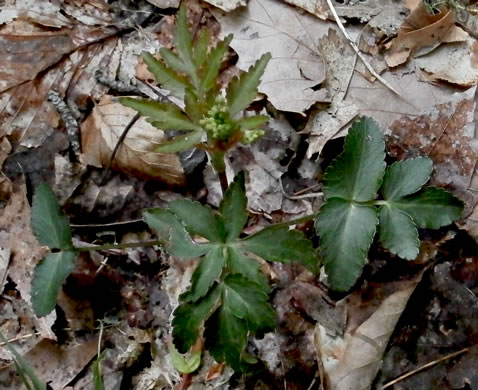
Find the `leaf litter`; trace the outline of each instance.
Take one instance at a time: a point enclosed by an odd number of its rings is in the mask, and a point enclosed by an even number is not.
[[[348,30],[367,53],[367,58],[389,83],[401,91],[402,99],[379,84],[361,66],[331,19],[326,2],[290,1],[296,8],[279,1],[249,1],[247,5],[235,1],[225,14],[209,4],[192,2],[197,12],[191,20],[192,27],[209,23],[211,9],[221,25],[221,36],[234,31],[232,46],[238,56],[231,55],[231,73],[246,69],[262,52],[271,51],[277,63],[262,91],[274,107],[287,113],[271,128],[271,136],[250,148],[232,152],[228,170],[231,179],[241,166],[250,171],[247,189],[252,212],[250,231],[270,220],[309,213],[320,205],[306,198],[292,201],[279,191],[279,179],[299,182],[297,166],[318,165],[306,157],[326,159],[335,139],[345,135],[349,124],[359,115],[371,115],[385,132],[388,151],[399,160],[425,154],[434,161],[433,184],[446,186],[467,202],[468,213],[460,225],[476,238],[476,143],[475,139],[476,43],[473,31],[474,16],[444,12],[434,18],[425,15],[420,26],[410,31],[410,18],[399,28],[405,17],[401,3],[394,1],[333,2]],[[9,329],[9,339],[41,331],[41,335],[27,337],[21,345],[23,354],[34,348],[46,354],[50,348],[37,341],[61,334],[52,321],[39,323],[24,299],[30,286],[22,277],[35,262],[20,260],[17,240],[13,246],[9,237],[20,233],[32,254],[40,249],[29,232],[28,188],[16,196],[20,168],[12,175],[16,152],[30,154],[50,140],[61,140],[62,147],[44,165],[49,173],[31,173],[32,158],[22,160],[27,180],[37,186],[39,178],[56,181],[56,190],[69,213],[89,211],[82,221],[95,225],[99,216],[111,220],[136,201],[136,207],[162,206],[179,195],[160,190],[163,173],[152,189],[117,173],[103,186],[100,169],[69,160],[60,116],[46,100],[48,89],[56,88],[84,123],[98,121],[99,106],[116,104],[105,94],[115,95],[115,91],[95,82],[94,75],[98,68],[130,85],[134,78],[137,57],[144,49],[155,52],[168,41],[167,30],[146,24],[145,29],[116,35],[129,27],[122,23],[120,2],[92,1],[79,9],[76,2],[44,2],[41,9],[25,0],[0,11],[4,46],[38,48],[43,55],[35,64],[17,54],[6,58],[0,66],[4,75],[0,81],[5,90],[0,97],[2,116],[1,140],[8,174],[1,201],[8,206],[2,217],[10,220],[2,229],[3,247],[12,253],[4,293],[20,292],[19,306],[2,303],[1,330]],[[288,385],[307,389],[318,372],[340,389],[345,381],[367,380],[369,387],[377,372],[381,384],[441,355],[400,343],[409,340],[406,330],[419,324],[416,336],[437,345],[470,345],[473,326],[465,309],[476,306],[476,257],[450,250],[440,242],[440,232],[419,231],[424,236],[418,261],[434,261],[443,252],[449,256],[447,262],[434,266],[419,286],[431,298],[425,314],[430,322],[427,329],[407,309],[419,300],[415,293],[409,299],[418,269],[403,277],[403,289],[389,277],[384,283],[397,288],[388,297],[375,288],[361,294],[362,304],[349,299],[335,304],[319,282],[290,265],[275,265],[267,271],[277,290],[272,303],[279,314],[279,329],[250,344],[265,361],[271,377],[240,379],[239,387],[282,388],[284,378]],[[124,307],[117,312],[124,325],[111,324],[105,335],[112,345],[105,373],[112,377],[110,384],[130,383],[137,389],[171,388],[181,380],[168,360],[167,343],[171,314],[195,267],[194,261],[183,263],[163,257],[158,264],[150,250],[148,257],[139,252],[138,264],[117,253],[103,253],[96,258],[84,256],[79,271],[65,284],[66,299],[58,301],[76,329],[92,329],[92,318],[101,319],[105,311],[85,290],[112,289],[111,303],[124,300]],[[428,380],[446,382],[443,388],[457,389],[474,382],[472,352],[457,359],[456,367],[444,373],[441,365],[403,381],[403,388],[422,388]],[[229,386],[232,370],[221,370],[208,355],[198,373],[194,375],[190,388],[201,389]],[[325,370],[316,364],[313,338],[319,333],[345,334],[348,341],[333,356],[343,356],[332,369],[326,365],[324,345],[318,347]],[[192,177],[183,175],[177,157],[163,167],[178,173],[192,195],[218,206],[219,196],[214,197],[215,178],[207,179],[207,189],[194,187]],[[364,279],[382,278],[383,252],[371,251]],[[120,241],[126,232],[113,224],[104,237],[100,231],[76,232],[84,241],[103,240],[108,234]],[[134,154],[123,160],[124,171],[137,174],[143,153],[132,147]],[[309,171],[310,180],[299,179],[303,189],[322,173],[320,166]],[[96,165],[104,167],[115,141],[110,141]],[[87,374],[69,386],[77,390],[91,385]],[[84,319],[74,317],[75,302],[86,302]],[[96,352],[93,341],[85,360],[77,361],[77,373]],[[394,297],[400,298],[393,316],[384,315]],[[142,91],[152,97],[158,96],[146,83],[136,82]],[[153,6],[177,7],[174,1],[149,1]],[[93,275],[100,266],[99,279],[109,287],[100,288]],[[160,325],[156,334],[149,331],[152,317]],[[475,245],[458,235],[466,252]],[[355,365],[356,361],[370,361],[369,371]],[[406,63],[390,70],[386,66],[397,59]],[[364,311],[364,306],[376,298],[375,310]],[[287,78],[283,85],[276,79],[280,69]],[[446,290],[438,287],[442,280],[453,280]],[[22,320],[22,333],[14,325],[17,315]],[[63,388],[76,374],[65,379],[57,388]],[[115,125],[117,137],[126,123]],[[450,322],[457,322],[458,332],[449,329]],[[138,14],[150,15],[150,4]],[[408,305],[400,322],[396,323],[408,299]],[[23,225],[9,215],[22,215]],[[448,238],[457,246],[456,231]],[[374,347],[369,355],[365,353],[375,337]],[[154,139],[162,137],[161,133],[147,133]],[[445,30],[431,38],[434,28]],[[46,49],[54,41],[55,52]],[[146,194],[155,198],[145,204]],[[431,279],[431,293],[426,291]],[[449,302],[459,302],[453,309]],[[364,353],[358,358],[352,352]]]

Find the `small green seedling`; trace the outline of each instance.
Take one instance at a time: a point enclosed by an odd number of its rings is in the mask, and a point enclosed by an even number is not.
[[[233,35],[229,35],[208,52],[210,37],[208,30],[201,30],[197,41],[193,43],[193,37],[187,25],[186,8],[183,4],[179,10],[174,35],[176,53],[165,48],[160,49],[161,61],[146,52],[142,56],[150,72],[154,74],[157,82],[165,89],[178,98],[184,100],[184,110],[170,102],[158,102],[146,99],[138,99],[125,97],[120,99],[121,103],[134,109],[147,118],[152,125],[163,130],[176,130],[186,132],[159,146],[155,151],[166,153],[174,153],[183,151],[199,145],[207,151],[210,156],[213,166],[218,173],[225,172],[224,155],[233,146],[239,142],[249,144],[262,136],[265,132],[260,128],[268,121],[268,117],[264,115],[243,116],[242,112],[250,105],[257,96],[260,79],[270,58],[270,54],[265,54],[245,73],[233,79],[228,85],[224,96],[217,78]],[[202,143],[206,136],[206,142]]]
[[[174,200],[167,209],[155,209],[144,211],[143,218],[162,240],[164,250],[178,258],[189,258],[202,257],[193,275],[190,289],[180,297],[180,306],[174,311],[173,328],[174,344],[180,353],[187,353],[206,329],[204,333],[206,347],[218,362],[226,361],[236,371],[245,371],[257,360],[246,352],[249,334],[275,329],[275,313],[268,299],[269,286],[257,260],[247,254],[251,253],[267,260],[288,263],[298,261],[313,272],[317,272],[317,256],[310,242],[299,231],[289,230],[288,226],[270,226],[244,239],[239,238],[248,218],[246,208],[247,200],[245,194],[244,176],[241,172],[229,187],[220,206],[218,214],[214,214],[210,208],[186,199]],[[202,241],[194,240],[195,236],[201,237]]]
[[[346,291],[351,288],[360,276],[378,226],[379,240],[385,248],[402,258],[412,260],[418,255],[420,242],[417,227],[436,229],[449,224],[461,217],[464,203],[442,188],[430,187],[421,188],[428,181],[432,171],[432,162],[429,158],[421,157],[397,162],[387,167],[385,161],[385,145],[381,131],[370,118],[362,118],[352,126],[346,138],[343,152],[331,164],[325,173],[324,184],[324,191],[327,201],[321,208],[315,222],[317,232],[320,237],[320,252],[331,287],[339,291]],[[379,192],[382,198],[376,198]]]

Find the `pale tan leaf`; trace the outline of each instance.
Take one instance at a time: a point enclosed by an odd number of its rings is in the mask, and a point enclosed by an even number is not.
[[[246,6],[247,2],[244,0],[204,0],[208,3],[226,12],[229,12],[241,6]]]
[[[322,88],[317,91],[312,89],[325,80],[325,66],[324,61],[316,46],[317,39],[324,35],[333,24],[329,22],[319,20],[311,15],[299,13],[295,8],[274,0],[251,0],[246,8],[225,14],[215,10],[214,14],[221,23],[223,36],[233,32],[234,36],[231,46],[239,55],[238,67],[245,71],[263,54],[269,52],[273,55],[266,69],[258,90],[266,94],[271,102],[277,109],[281,110],[301,113],[315,103],[319,101],[323,102],[328,100],[326,91]]]
[[[162,180],[169,184],[180,185],[185,184],[185,175],[178,156],[174,154],[155,153],[154,149],[160,144],[167,140],[164,132],[150,125],[144,118],[140,118],[132,127],[118,151],[112,167],[126,173],[146,178]],[[128,108],[113,100],[111,96],[105,95],[95,107],[89,117],[83,122],[81,129],[83,153],[81,159],[83,163],[100,167],[108,166],[112,152],[125,127],[134,116],[136,112],[132,109]]]

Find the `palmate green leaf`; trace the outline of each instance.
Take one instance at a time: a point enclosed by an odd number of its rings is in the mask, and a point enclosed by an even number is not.
[[[210,39],[210,33],[208,29],[202,29],[199,34],[199,38],[193,48],[193,55],[195,64],[198,70],[204,64],[207,58],[208,50],[208,46]]]
[[[147,66],[148,70],[154,75],[157,83],[161,85],[161,87],[171,92],[175,96],[181,99],[183,98],[185,89],[191,87],[191,84],[183,77],[182,77],[154,57],[151,53],[143,52],[142,55],[143,60]]]
[[[179,73],[186,73],[186,68],[184,64],[180,58],[170,50],[166,48],[160,48],[159,52],[162,58],[169,67],[175,71]]]
[[[72,249],[71,229],[67,218],[61,213],[60,208],[55,195],[51,189],[45,183],[41,183],[36,189],[33,197],[33,201],[31,213],[31,221],[33,233],[41,245],[44,245],[54,249],[62,249],[67,250]]]
[[[289,263],[296,262],[303,265],[312,272],[316,273],[318,269],[318,264],[317,255],[312,245],[311,241],[307,240],[301,231],[291,230],[287,227],[276,227],[272,225],[263,229],[257,233],[241,241],[240,246],[243,250],[249,251],[261,257],[266,260],[284,263]]]
[[[243,172],[239,172],[236,176],[233,182],[229,186],[220,205],[219,210],[222,217],[227,236],[226,237],[227,242],[237,239],[241,233],[248,219],[247,206],[247,199],[245,193],[245,176]]]
[[[119,99],[121,104],[134,109],[140,114],[147,117],[149,122],[155,126],[163,130],[181,130],[202,131],[201,127],[193,123],[178,107],[171,103],[157,102],[146,99],[140,99],[125,97]]]
[[[175,137],[174,139],[158,146],[155,150],[156,153],[176,153],[188,150],[200,144],[204,133],[205,132],[201,130],[197,131],[189,132],[183,135]]]
[[[419,252],[420,241],[417,228],[410,215],[397,208],[384,205],[379,208],[379,238],[384,248],[404,259],[411,260],[415,259]]]
[[[270,288],[269,283],[266,277],[260,268],[260,264],[254,259],[245,256],[238,248],[232,246],[228,248],[227,259],[227,265],[233,274],[238,274],[242,275],[247,279],[256,282],[261,289],[266,293],[270,293]]]
[[[366,257],[376,231],[378,221],[376,207],[359,205],[340,198],[331,198],[321,208],[315,223],[317,232],[320,237],[320,254],[324,263],[329,282],[332,288],[338,291],[346,291],[352,287],[362,273],[362,269],[366,261]]]
[[[433,169],[433,163],[431,159],[423,157],[416,158],[400,161],[394,163],[388,167],[385,173],[381,190],[384,199],[388,200],[392,200],[400,198],[404,196],[412,194],[416,192],[428,181]]]
[[[227,255],[222,253],[228,249],[221,246],[214,246],[201,260],[198,266],[193,273],[191,281],[192,282],[190,290],[181,296],[181,300],[185,302],[194,302],[206,295],[211,286],[220,278],[224,266],[226,262]]]
[[[223,242],[225,236],[224,227],[221,220],[215,215],[209,207],[202,205],[198,202],[187,199],[179,199],[171,202],[169,208],[173,213],[177,215],[182,222],[191,233],[197,234],[207,239],[212,242]]]
[[[206,345],[215,359],[220,362],[226,361],[234,370],[243,371],[247,369],[247,361],[251,359],[245,354],[245,348],[247,344],[247,337],[249,332],[267,331],[275,327],[276,317],[275,312],[268,302],[268,296],[256,283],[249,280],[240,275],[229,275],[224,281],[222,292],[222,303],[220,309],[206,324]]]
[[[244,73],[238,78],[234,78],[228,86],[226,93],[230,116],[232,117],[248,107],[253,102],[257,95],[260,82],[260,80],[268,63],[271,58],[270,52],[262,55],[260,59]]]
[[[232,40],[232,34],[225,37],[224,41],[219,42],[213,50],[208,54],[206,62],[207,66],[203,75],[201,79],[200,84],[199,91],[203,93],[208,91],[215,86],[224,55],[226,54],[229,46]]]
[[[194,242],[184,226],[180,220],[175,214],[168,210],[158,208],[143,211],[143,219],[153,231],[154,230],[163,244],[163,248],[171,255],[183,258],[194,258],[203,255],[209,251],[209,247],[205,244],[199,244]]]
[[[441,188],[431,187],[426,187],[418,193],[387,202],[393,207],[399,208],[411,216],[413,220],[418,226],[426,228],[435,229],[448,225],[461,217],[464,205],[462,201],[449,192]]]
[[[196,66],[193,58],[192,41],[192,37],[188,26],[185,3],[182,3],[178,12],[177,20],[174,31],[174,40],[176,49],[183,62],[185,71],[191,78],[193,85],[197,88],[199,85],[199,81]]]
[[[339,197],[345,199],[357,201],[369,201],[374,199],[380,186],[384,174],[385,166],[384,157],[385,159],[385,146],[381,132],[377,125],[369,118],[362,118],[353,124],[345,140],[344,151],[334,160],[326,171],[324,181],[324,193],[327,198]]]
[[[246,117],[239,119],[237,122],[241,129],[248,130],[254,130],[254,129],[262,127],[264,125],[269,122],[270,118],[269,116],[265,115],[253,115],[255,116]]]
[[[204,115],[201,109],[200,103],[198,102],[198,98],[193,89],[187,88],[184,95],[185,111],[190,119],[197,125],[201,119],[203,119]]]
[[[222,290],[221,287],[216,285],[209,292],[204,298],[194,303],[182,303],[174,312],[174,317],[172,322],[173,328],[173,339],[175,346],[180,353],[186,353],[195,343],[200,334],[200,331],[205,322],[217,308]]]
[[[60,251],[62,252],[51,253],[39,262],[35,268],[32,283],[31,301],[34,312],[39,318],[48,314],[55,308],[57,296],[62,284],[73,270],[75,265],[75,260],[76,254],[71,251]]]
[[[41,381],[37,376],[35,372],[26,359],[21,355],[18,352],[8,341],[0,331],[0,341],[5,344],[6,347],[10,352],[13,356],[13,359],[15,366],[16,371],[19,376],[27,389],[40,390],[47,390],[46,384]]]

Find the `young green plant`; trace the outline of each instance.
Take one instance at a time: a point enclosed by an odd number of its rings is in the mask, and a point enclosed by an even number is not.
[[[436,229],[449,224],[461,217],[464,203],[442,188],[422,186],[430,179],[433,163],[429,158],[423,157],[400,161],[386,167],[385,159],[385,145],[381,131],[370,118],[362,118],[354,123],[345,139],[344,150],[331,164],[325,173],[324,184],[324,193],[327,200],[320,210],[315,222],[317,232],[320,237],[320,252],[331,288],[340,291],[346,291],[352,287],[360,276],[378,226],[379,240],[385,248],[402,258],[412,260],[418,255],[420,242],[417,227]]]
[[[174,31],[174,41],[176,52],[163,48],[159,51],[162,60],[157,59],[149,53],[142,53],[143,60],[162,88],[169,90],[172,95],[184,101],[184,110],[171,102],[159,102],[151,100],[126,97],[120,98],[121,103],[136,110],[154,126],[163,130],[175,130],[184,134],[175,136],[172,140],[159,146],[155,151],[166,153],[176,153],[200,146],[207,151],[213,166],[220,176],[223,192],[227,187],[224,158],[227,151],[239,142],[249,144],[262,136],[264,132],[261,128],[268,120],[268,116],[264,115],[245,116],[243,112],[257,96],[260,79],[271,56],[270,54],[263,54],[258,61],[239,77],[235,77],[228,85],[224,95],[218,79],[224,57],[232,40],[231,34],[209,51],[210,33],[202,29],[196,41],[189,30],[186,13],[186,8],[183,4],[179,10]]]

